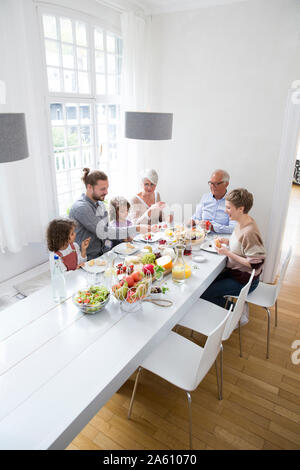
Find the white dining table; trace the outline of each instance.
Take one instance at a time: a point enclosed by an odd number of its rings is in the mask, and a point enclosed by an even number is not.
[[[112,297],[104,309],[93,315],[83,314],[72,302],[71,294],[86,285],[86,274],[82,269],[66,273],[67,300],[59,304],[53,302],[51,284],[0,312],[0,449],[64,449],[132,374],[140,364],[186,313],[190,307],[224,268],[226,258],[215,253],[202,252],[206,260],[192,268],[192,276],[181,285],[173,283],[170,275],[165,277],[169,290],[164,297],[173,301],[173,305],[166,309],[148,302],[143,302],[142,309],[134,313],[123,313],[117,300]]]

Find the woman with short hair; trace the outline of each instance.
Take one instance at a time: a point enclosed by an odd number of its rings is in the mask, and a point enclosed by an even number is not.
[[[129,217],[132,222],[137,225],[140,224],[156,224],[166,219],[164,218],[163,210],[167,205],[161,201],[159,192],[156,191],[158,180],[158,173],[153,169],[144,169],[141,175],[142,190],[132,198],[130,202],[131,208],[130,207]]]
[[[255,221],[248,213],[252,207],[253,203],[253,195],[244,188],[237,188],[226,195],[225,210],[230,219],[237,222],[230,239],[224,238],[218,238],[222,247],[216,249],[219,254],[227,256],[227,262],[225,270],[221,273],[202,295],[201,297],[218,305],[224,307],[225,303],[224,295],[229,295],[238,296],[242,288],[246,285],[250,278],[253,269],[255,269],[255,274],[249,292],[251,292],[257,287],[265,259],[265,250],[260,232]]]

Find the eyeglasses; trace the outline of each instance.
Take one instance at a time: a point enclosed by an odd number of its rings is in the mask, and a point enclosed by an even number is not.
[[[224,181],[218,182],[219,183],[214,183],[210,181],[208,181],[208,185],[213,186],[215,188],[216,188],[220,185],[224,183]]]

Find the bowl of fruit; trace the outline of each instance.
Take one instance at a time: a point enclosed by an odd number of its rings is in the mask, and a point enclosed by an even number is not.
[[[152,277],[151,273],[145,270],[143,271],[136,271],[129,274],[125,276],[114,285],[112,287],[112,293],[115,299],[120,303],[120,307],[122,311],[129,312],[134,312],[140,309],[141,307],[142,300],[149,296],[151,289],[152,281]]]
[[[109,301],[110,296],[110,292],[106,287],[102,286],[89,286],[91,287],[84,288],[79,290],[73,294],[72,299],[73,303],[84,313],[89,314],[94,314],[102,310]]]

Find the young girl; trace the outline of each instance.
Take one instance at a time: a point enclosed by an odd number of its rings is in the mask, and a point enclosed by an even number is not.
[[[128,214],[130,207],[130,203],[123,197],[116,197],[110,200],[109,209],[110,227],[116,227],[116,239],[110,240],[111,248],[125,241],[131,241],[132,239],[128,237],[127,239],[120,239],[118,228],[123,227],[128,227],[132,225],[132,222],[128,218]]]
[[[87,261],[86,250],[89,245],[90,237],[84,240],[81,245],[81,252],[79,246],[75,241],[76,236],[75,229],[75,222],[69,219],[55,219],[49,223],[47,230],[47,243],[49,252],[50,266],[51,270],[54,262],[54,254],[57,254],[63,271],[77,270],[83,263]]]

